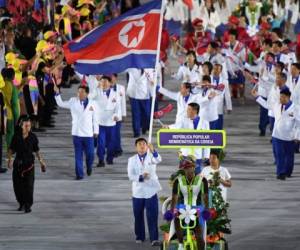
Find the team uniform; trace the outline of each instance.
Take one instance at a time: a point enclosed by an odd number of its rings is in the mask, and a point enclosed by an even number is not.
[[[106,154],[106,160],[108,164],[113,164],[115,141],[114,130],[115,132],[116,121],[121,117],[120,100],[119,96],[116,91],[111,89],[103,90],[97,87],[94,99],[98,107],[97,112],[99,128],[99,132],[97,144],[97,154],[99,159],[99,163],[104,162],[105,152]]]
[[[83,153],[86,157],[86,164],[87,170],[91,171],[94,159],[94,135],[99,135],[99,130],[97,112],[97,106],[93,100],[87,99],[83,101],[76,97],[71,98],[67,101],[63,101],[60,94],[59,94],[54,97],[58,106],[63,108],[70,109],[72,117],[72,132],[73,140],[75,155],[75,168],[76,176],[79,180],[84,177],[83,166]]]
[[[134,218],[135,221],[134,224],[136,240],[143,241],[145,240],[145,234],[144,211],[146,209],[147,224],[148,224],[150,239],[151,242],[158,240],[158,199],[157,194],[161,189],[161,188],[156,171],[156,165],[161,162],[161,156],[155,151],[152,153],[148,152],[143,155],[136,154],[128,159],[128,166],[127,170],[129,179],[132,183],[132,199]],[[149,173],[150,179],[143,179],[143,173]]]

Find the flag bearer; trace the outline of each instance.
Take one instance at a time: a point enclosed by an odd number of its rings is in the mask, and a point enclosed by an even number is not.
[[[147,142],[145,138],[137,138],[135,143],[137,154],[136,154],[128,159],[128,176],[130,181],[132,181],[132,197],[134,218],[135,222],[134,223],[136,239],[136,243],[142,243],[145,239],[145,234],[144,211],[146,209],[147,222],[152,246],[159,246],[158,235],[158,201],[157,192],[161,190],[161,188],[156,171],[156,165],[161,162],[161,157],[151,144]]]

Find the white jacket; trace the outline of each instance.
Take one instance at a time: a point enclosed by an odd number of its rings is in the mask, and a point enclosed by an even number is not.
[[[209,100],[204,102],[198,103],[200,106],[200,117],[209,122],[210,122],[214,121],[218,119],[218,100],[216,95],[213,99],[208,99],[209,94],[216,90],[208,89],[205,93],[203,88],[199,88],[200,92],[197,94],[199,97]]]
[[[287,141],[291,141],[295,139],[296,139],[300,140],[300,120],[299,109],[292,103],[290,107],[286,110],[284,109],[280,103],[278,103],[273,105],[273,111],[275,119],[274,129],[273,130],[272,137],[274,137],[281,140]],[[257,100],[260,104],[266,108],[267,108],[267,103],[263,98],[259,97],[258,96]]]
[[[274,117],[273,110],[273,106],[279,104],[280,102],[280,89],[275,83],[271,88],[270,92],[267,98],[267,104],[268,112],[268,116],[273,117]]]
[[[268,69],[266,64],[267,63],[263,62],[260,65],[260,76],[258,84],[258,93],[259,95],[264,97],[267,98],[271,90],[272,86],[274,86],[276,80],[275,67],[276,66],[272,66],[271,69]]]
[[[216,86],[219,84],[224,84],[225,87],[223,91],[216,90],[217,94],[214,98],[217,105],[218,113],[220,115],[224,113],[224,99],[225,101],[227,110],[232,110],[232,104],[229,86],[228,81],[227,79],[220,76],[219,83],[216,83],[213,76],[211,76],[211,79],[212,85]]]
[[[147,199],[151,197],[161,190],[161,188],[156,171],[156,164],[161,163],[161,157],[158,153],[158,157],[154,157],[152,153],[148,152],[145,158],[143,164],[140,160],[138,154],[136,154],[128,159],[128,164],[127,171],[129,180],[132,181],[132,196],[135,198],[143,198]],[[139,182],[140,175],[144,175],[142,174],[146,172],[149,173],[150,177],[148,180],[144,180],[143,182]]]
[[[230,42],[226,43],[227,48],[223,49],[223,51],[222,51],[225,55],[226,66],[228,71],[232,74],[233,73],[240,70],[243,70],[244,67],[243,64],[246,58],[246,52],[244,44],[238,41],[237,40],[235,44],[232,49],[230,46]]]
[[[114,90],[110,89],[110,93],[108,97],[107,96],[102,89],[98,88],[97,88],[95,92],[95,94],[93,94],[95,102],[98,107],[97,109],[97,113],[99,125],[104,126],[115,126],[116,124],[115,118],[119,119],[122,115],[119,95]]]
[[[165,96],[169,97],[171,99],[175,100],[177,103],[177,110],[176,119],[175,123],[176,123],[185,118],[187,118],[187,110],[188,104],[193,103],[197,103],[200,105],[204,103],[209,101],[207,96],[205,97],[200,96],[202,95],[194,94],[190,94],[190,95],[187,102],[185,102],[184,98],[181,94],[180,92],[176,92],[170,91],[162,87],[160,87],[159,90],[159,92]]]
[[[119,96],[120,100],[120,104],[121,114],[120,120],[123,118],[121,117],[126,117],[127,113],[126,112],[126,95],[125,88],[124,86],[120,84],[116,84],[116,91]]]
[[[85,137],[93,137],[94,134],[99,134],[99,129],[97,115],[97,106],[94,101],[89,99],[87,107],[84,109],[83,105],[81,104],[79,99],[78,97],[74,97],[70,99],[67,101],[63,101],[61,97],[61,95],[56,95],[55,98],[56,102],[58,106],[63,108],[70,109],[72,118],[72,135],[74,136]]]
[[[289,88],[292,94],[291,97],[291,99],[295,105],[300,106],[300,77],[299,75],[297,83],[293,82],[292,76],[290,75],[289,75],[287,83],[287,85]]]
[[[183,0],[176,0],[175,2],[174,0],[174,5],[172,1],[167,1],[164,17],[165,20],[168,21],[172,20],[175,21],[180,21],[182,25],[183,24],[185,20],[184,9],[184,3],[181,1]]]
[[[202,72],[201,66],[195,64],[191,70],[189,68],[187,65],[184,64],[179,67],[177,74],[173,75],[174,78],[183,82],[195,83],[200,81],[202,78],[201,72]]]
[[[131,98],[133,98],[141,100],[145,100],[150,98],[151,94],[151,88],[150,83],[145,73],[146,72],[147,72],[145,69],[143,75],[141,69],[140,69],[131,68],[126,71],[128,73],[129,77],[127,91],[127,95]]]
[[[210,153],[210,149],[208,148],[201,149],[203,148],[196,149],[182,148],[180,150],[184,156],[191,155],[193,155],[197,158],[195,159],[209,158]],[[184,118],[178,122],[169,126],[170,129],[190,129],[194,130],[194,127],[193,120],[192,120],[188,118]],[[209,122],[205,120],[200,116],[200,120],[199,122],[196,130],[208,130],[210,129],[209,124]]]
[[[197,10],[195,8],[195,15],[193,15],[193,9],[191,15],[192,20],[194,20],[196,18],[201,18],[203,21],[203,25],[205,30],[209,30],[214,33],[217,31],[215,30],[221,23],[220,18],[218,13],[216,9],[215,11],[210,13],[210,16],[207,9],[204,3],[204,1],[203,0],[200,6],[199,13],[196,13]],[[199,2],[198,0],[195,1]]]

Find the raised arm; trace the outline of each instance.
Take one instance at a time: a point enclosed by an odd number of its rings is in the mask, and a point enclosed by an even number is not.
[[[68,101],[63,101],[60,94],[59,87],[58,89],[57,85],[54,84],[55,99],[58,106],[62,108],[71,109],[71,100],[73,99],[69,99]]]
[[[159,90],[158,91],[165,96],[166,96],[171,99],[177,101],[178,99],[179,92],[177,92],[171,91],[163,87],[159,87]]]

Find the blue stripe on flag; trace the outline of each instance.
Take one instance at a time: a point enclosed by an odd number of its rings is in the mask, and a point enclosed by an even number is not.
[[[132,54],[120,59],[114,60],[102,63],[96,64],[79,63],[75,62],[75,70],[83,74],[88,74],[95,75],[95,71],[98,74],[110,74],[124,72],[126,69],[131,68],[155,68],[155,64],[156,56],[155,54],[151,55],[147,54],[137,55]]]
[[[111,28],[119,23],[124,19],[128,17],[133,15],[137,15],[147,13],[152,10],[160,10],[162,1],[160,0],[155,0],[136,8],[131,10],[115,19],[112,20],[96,28],[86,35],[80,42],[76,43],[76,42],[69,44],[69,48],[71,52],[75,52],[87,47],[91,45],[96,42],[99,38],[107,32],[109,32],[110,28]]]

